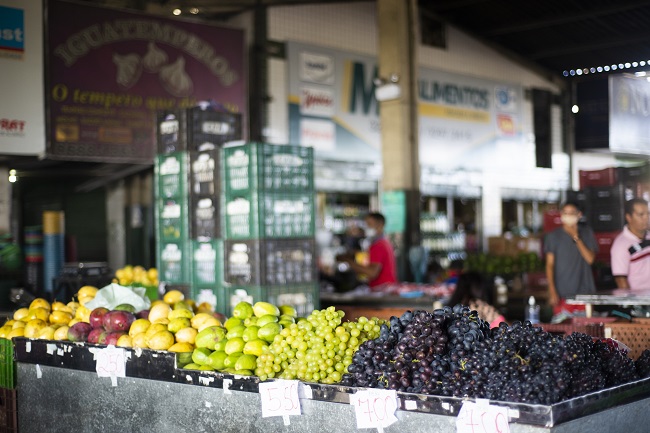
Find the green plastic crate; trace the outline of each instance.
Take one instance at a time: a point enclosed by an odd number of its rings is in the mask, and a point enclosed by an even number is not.
[[[222,286],[192,286],[191,291],[191,298],[195,301],[197,305],[206,302],[211,305],[214,311],[224,314],[225,310],[223,288]]]
[[[293,285],[263,286],[241,286],[224,288],[223,293],[223,305],[225,309],[224,315],[230,316],[234,308],[239,302],[244,301],[254,304],[255,302],[264,301],[269,302],[278,306],[283,305],[289,305],[294,306],[299,317],[306,317],[314,310],[320,308],[320,296],[318,282]]]
[[[191,281],[192,287],[202,288],[207,287],[223,286],[224,265],[223,256],[223,241],[219,239],[215,239],[208,241],[191,240]]]
[[[164,242],[178,242],[189,239],[189,215],[189,204],[187,198],[161,198],[156,201],[156,223],[158,239]]]
[[[298,192],[314,190],[314,167],[313,148],[301,146],[277,145],[253,142],[231,147],[223,148],[222,168],[224,191],[229,195],[247,191],[275,191]]]
[[[160,242],[157,249],[157,265],[159,276],[159,281],[174,284],[187,284],[190,280],[190,252],[189,241],[183,242]]]
[[[188,152],[176,152],[169,154],[156,156],[155,166],[156,186],[156,197],[163,198],[176,198],[187,197],[189,192],[187,181],[188,179],[188,166],[189,162]]]
[[[12,340],[0,338],[0,388],[9,389],[15,389],[15,372],[14,349]]]
[[[258,192],[254,191],[235,195],[226,195],[224,206],[224,238],[229,239],[284,238],[302,238],[313,237],[315,232],[315,196],[314,192],[298,193]]]

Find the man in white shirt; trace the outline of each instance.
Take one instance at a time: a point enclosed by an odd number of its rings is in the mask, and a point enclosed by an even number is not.
[[[636,198],[625,202],[625,218],[627,223],[623,230],[615,239],[611,248],[611,262],[612,272],[618,288],[637,290],[650,290],[650,234],[647,230],[650,216],[647,200]]]

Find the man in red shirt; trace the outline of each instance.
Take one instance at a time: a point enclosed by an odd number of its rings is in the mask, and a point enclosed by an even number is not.
[[[367,264],[363,265],[352,261],[349,263],[354,271],[367,277],[369,287],[373,288],[383,284],[397,282],[395,256],[391,245],[384,235],[385,217],[380,213],[371,213],[366,216],[365,220],[367,228],[365,232],[371,243],[368,252],[369,259]]]

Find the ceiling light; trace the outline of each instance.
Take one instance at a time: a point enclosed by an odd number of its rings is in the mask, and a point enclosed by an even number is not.
[[[573,105],[571,109],[572,113],[576,114],[577,113],[579,112],[579,108],[578,105]]]
[[[15,169],[11,169],[9,172],[8,181],[11,183],[15,183],[17,180],[17,173]]]
[[[628,62],[629,63],[625,63],[625,68],[630,68],[631,66],[632,65]]]
[[[596,68],[599,73],[602,72],[603,72],[603,67],[600,66]]]
[[[610,69],[610,67],[608,66],[604,66],[603,69],[605,72],[609,71]]]
[[[578,75],[582,75],[582,71],[583,72],[581,69],[577,69],[579,70],[576,70],[576,74]]]
[[[639,65],[638,62],[632,62],[632,67],[637,67]]]
[[[180,9],[177,8],[172,11],[173,15],[178,16],[179,14],[180,16],[182,12],[181,9]]]
[[[613,64],[611,67],[612,70],[617,70],[618,66],[617,68],[617,65]]]
[[[641,61],[640,63],[639,61],[639,65],[643,67],[643,65],[644,67],[646,63],[645,61]]]
[[[570,70],[570,74],[571,76],[575,76],[576,73],[575,70]]]
[[[563,71],[563,76],[567,77],[569,74],[570,73],[566,70]]]
[[[635,72],[634,75],[638,77],[643,77],[647,75],[648,74],[644,71],[637,71],[639,72]]]
[[[195,15],[199,13],[199,9],[195,7],[191,7],[189,11],[190,13]]]

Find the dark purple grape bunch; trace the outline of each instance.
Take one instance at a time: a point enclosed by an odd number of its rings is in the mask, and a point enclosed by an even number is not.
[[[635,362],[635,366],[637,371],[638,376],[641,378],[645,378],[650,377],[650,349],[645,349]]]

